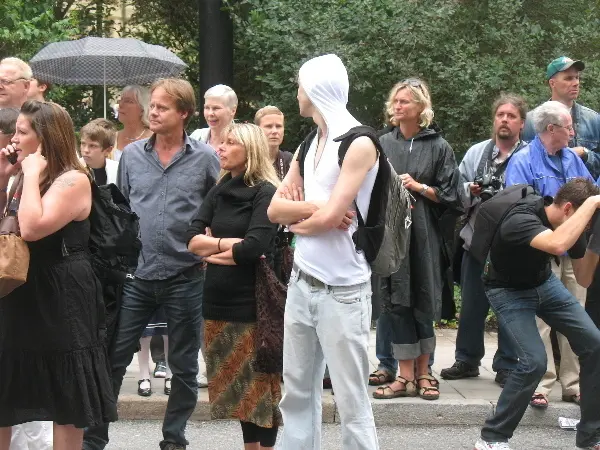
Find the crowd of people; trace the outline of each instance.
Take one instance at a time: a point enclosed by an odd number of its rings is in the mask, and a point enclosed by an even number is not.
[[[274,105],[257,110],[253,124],[235,122],[238,97],[229,86],[217,85],[204,92],[205,128],[186,132],[196,110],[196,95],[188,80],[172,78],[158,80],[149,87],[127,85],[120,94],[118,113],[121,130],[110,120],[96,119],[81,128],[77,143],[74,126],[65,108],[44,99],[52,84],[35,78],[28,65],[15,57],[0,61],[0,210],[18,216],[21,236],[32,254],[27,281],[0,301],[0,449],[100,450],[109,443],[109,424],[117,420],[117,401],[126,370],[137,352],[139,365],[138,395],[153,395],[150,354],[156,362],[154,378],[164,377],[163,392],[169,396],[162,428],[161,450],[186,449],[185,427],[196,406],[199,388],[208,388],[212,419],[238,419],[246,450],[274,449],[288,450],[321,448],[321,399],[326,376],[334,387],[345,450],[378,450],[379,444],[367,386],[376,386],[373,398],[418,397],[431,402],[440,398],[439,382],[432,371],[436,347],[435,321],[455,317],[454,285],[461,286],[462,300],[454,366],[441,370],[442,379],[477,378],[484,353],[484,324],[491,306],[498,319],[498,349],[492,366],[503,389],[493,416],[486,420],[475,450],[505,450],[527,407],[547,408],[553,383],[560,379],[563,400],[582,406],[576,444],[581,448],[600,450],[600,416],[596,404],[600,371],[600,297],[595,278],[600,236],[592,219],[600,204],[600,115],[577,102],[584,63],[563,56],[549,63],[546,74],[552,98],[529,112],[523,97],[502,92],[492,105],[492,137],[470,147],[460,163],[435,122],[431,94],[424,80],[410,77],[393,86],[384,105],[386,125],[378,134],[357,136],[340,159],[340,138],[361,125],[347,109],[349,82],[346,68],[336,55],[324,55],[305,62],[298,73],[299,114],[313,121],[316,130],[296,151],[283,151],[284,113]],[[116,184],[139,218],[142,247],[137,268],[120,288],[118,310],[109,318],[102,285],[93,272],[88,247],[93,184]],[[381,165],[390,163],[412,198],[409,248],[399,270],[387,278],[375,276],[353,237],[379,200]],[[509,186],[532,185],[534,192],[503,216],[485,261],[472,251],[478,215],[487,202]],[[368,347],[372,319],[376,319],[377,370],[369,374]],[[285,314],[262,299],[286,291]],[[555,349],[560,353],[560,371],[555,368]]]

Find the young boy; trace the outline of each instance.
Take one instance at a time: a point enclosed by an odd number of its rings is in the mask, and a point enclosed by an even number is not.
[[[116,183],[118,163],[108,157],[112,151],[116,137],[116,128],[113,123],[105,119],[99,118],[92,121],[83,127],[80,132],[80,151],[82,158],[87,166],[93,170],[95,180],[98,185]]]

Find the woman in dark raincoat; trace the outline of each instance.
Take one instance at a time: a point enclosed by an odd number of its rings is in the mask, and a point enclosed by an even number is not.
[[[377,353],[380,360],[390,355],[399,362],[400,374],[391,385],[381,387],[373,394],[377,398],[391,398],[417,395],[430,401],[439,398],[438,382],[429,373],[429,359],[435,348],[434,321],[441,319],[443,293],[448,294],[447,278],[451,260],[441,224],[448,222],[447,218],[462,211],[459,184],[460,176],[452,148],[441,136],[438,130],[432,127],[433,113],[429,91],[424,81],[412,78],[399,83],[391,90],[386,110],[393,128],[379,138],[389,160],[414,198],[413,203],[410,250],[399,271],[391,277],[382,280],[383,308],[383,327],[378,322]]]

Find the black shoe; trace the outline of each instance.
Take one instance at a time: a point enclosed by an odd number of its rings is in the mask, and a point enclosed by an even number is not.
[[[185,446],[173,443],[166,443],[165,445],[161,445],[161,450],[185,450]]]
[[[480,372],[478,367],[474,367],[462,361],[455,361],[452,367],[444,369],[440,372],[441,378],[449,380],[454,380],[479,376]]]
[[[158,361],[156,364],[155,369],[153,373],[153,377],[156,378],[165,378],[166,376],[166,362],[164,361]]]
[[[503,370],[498,370],[494,381],[502,387],[504,387],[508,377],[510,376],[511,372],[510,370],[502,369]]]
[[[170,395],[171,391],[171,378],[165,378],[164,390],[164,394],[166,395]]]
[[[151,396],[152,392],[151,388],[150,379],[143,379],[138,381],[138,395],[145,397],[147,397]],[[148,382],[148,383],[150,387],[146,388],[142,388],[141,386],[143,382]]]

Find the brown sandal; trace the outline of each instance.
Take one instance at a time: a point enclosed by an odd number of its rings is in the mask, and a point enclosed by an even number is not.
[[[369,375],[369,385],[374,386],[380,386],[384,384],[394,382],[394,375],[384,370],[380,370],[378,369]]]
[[[417,381],[419,389],[419,397],[426,400],[435,400],[439,399],[440,393],[438,387],[433,385],[436,380],[433,376],[428,374],[426,375],[422,375],[417,377]],[[419,381],[428,380],[433,386],[421,386]]]
[[[373,394],[374,399],[390,399],[402,397],[411,397],[416,396],[416,386],[414,380],[407,380],[404,378],[399,376],[394,380],[404,384],[404,389],[394,390],[388,385],[379,387]]]

